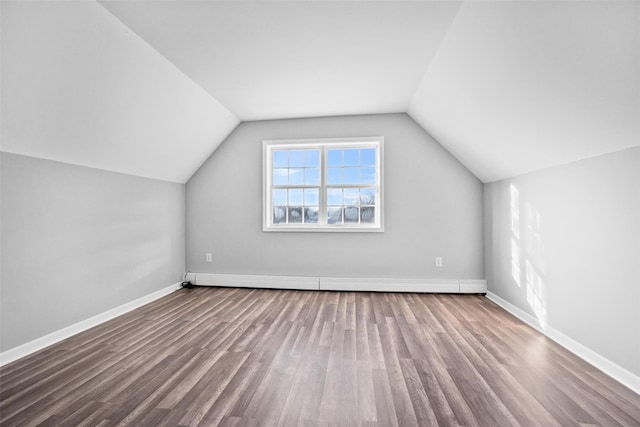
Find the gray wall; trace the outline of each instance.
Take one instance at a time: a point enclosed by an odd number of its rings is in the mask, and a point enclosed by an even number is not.
[[[485,235],[486,271],[489,290],[516,306],[540,318],[547,326],[557,330],[635,374],[640,374],[640,147],[626,150],[485,185]],[[519,227],[511,228],[511,185],[519,192]],[[538,232],[531,218],[539,217]],[[520,265],[520,274],[513,268],[513,264]],[[533,234],[528,231],[530,223]]]
[[[482,183],[463,166],[406,114],[375,115],[264,121],[242,123],[203,165],[187,183],[186,196],[187,236],[187,268],[194,272],[349,277],[484,278],[482,246]],[[377,136],[384,136],[385,233],[279,233],[262,231],[262,139]],[[436,268],[433,261],[436,256],[444,257],[444,267]],[[213,263],[205,263],[205,252],[213,253]]]
[[[184,185],[171,183],[1,152],[1,308],[0,350],[4,351],[146,295],[180,281],[184,266]]]

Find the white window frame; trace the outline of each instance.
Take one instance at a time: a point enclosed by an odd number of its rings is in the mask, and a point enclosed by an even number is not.
[[[263,231],[268,232],[384,232],[384,183],[383,159],[384,137],[376,136],[374,137],[302,139],[280,140],[263,140]],[[377,148],[376,165],[376,187],[377,193],[375,222],[370,224],[327,224],[327,203],[326,196],[327,182],[326,151],[331,148],[368,148]],[[311,149],[320,148],[320,196],[319,219],[317,224],[273,224],[272,202],[273,152],[279,149]],[[342,187],[349,187],[347,184]]]

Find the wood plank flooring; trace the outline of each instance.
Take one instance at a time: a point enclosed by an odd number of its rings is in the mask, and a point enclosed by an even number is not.
[[[265,290],[220,288],[184,289],[0,369],[0,425],[99,426],[125,425],[144,426],[394,426],[399,425],[442,426],[587,426],[640,426],[640,397],[527,326],[482,296]]]

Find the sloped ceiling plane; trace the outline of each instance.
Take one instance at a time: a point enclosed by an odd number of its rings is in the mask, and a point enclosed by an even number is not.
[[[241,121],[344,115],[406,112],[485,183],[581,159],[640,145],[640,1],[550,1],[322,1],[152,1],[16,2],[2,2],[2,150],[158,179],[184,183]]]

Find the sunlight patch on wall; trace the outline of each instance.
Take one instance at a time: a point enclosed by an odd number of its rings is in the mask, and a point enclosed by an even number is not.
[[[524,267],[525,290],[527,302],[540,322],[541,329],[545,327],[547,315],[546,292],[544,277],[546,266],[544,262],[541,232],[541,216],[530,201],[525,200],[523,204],[524,208],[521,213],[521,206],[520,202],[521,196],[519,189],[512,183],[509,188],[510,196],[510,219],[511,237],[510,241],[511,263],[511,276],[518,287],[522,289],[522,268]],[[524,221],[522,233],[521,230],[521,215]]]
[[[520,264],[520,250],[518,244],[513,237],[511,240],[511,271],[512,277],[518,286],[521,287],[521,281],[520,277],[521,273]]]
[[[546,322],[547,311],[546,308],[546,299],[544,282],[531,262],[527,259],[526,264],[526,279],[527,301],[530,306],[533,310],[540,323],[540,326],[544,329]]]
[[[541,225],[541,217],[539,212],[534,209],[531,203],[527,201],[525,203],[526,219],[526,227],[525,240],[527,252],[536,265],[537,269],[543,273],[545,272],[546,266],[543,256],[543,247],[540,233]]]
[[[519,209],[519,192],[517,188],[511,183],[510,189],[511,201],[511,231],[518,240],[520,237],[520,232]]]
[[[517,188],[512,183],[510,186],[510,208],[511,230],[512,234],[511,243],[511,274],[518,287],[521,287],[521,282],[520,253],[519,240],[520,234],[519,229],[520,225],[519,218],[519,193]]]
[[[529,305],[533,310],[540,323],[540,326],[544,329],[546,322],[547,313],[546,300],[546,290],[543,278],[545,267],[543,259],[543,248],[541,234],[541,215],[533,206],[530,202],[526,201],[525,204],[526,220],[525,243],[527,259],[526,260],[526,269],[525,273],[526,277],[527,301]]]

